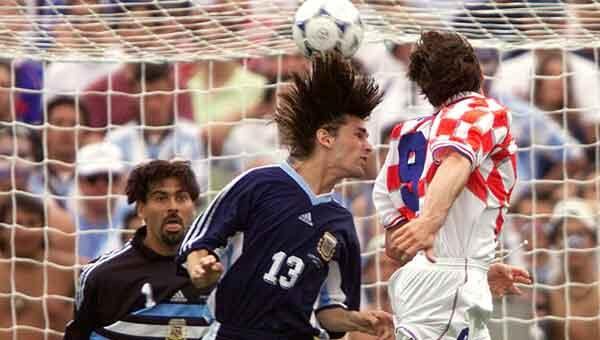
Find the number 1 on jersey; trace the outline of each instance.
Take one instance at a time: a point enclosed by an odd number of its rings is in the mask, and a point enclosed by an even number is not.
[[[263,275],[263,280],[268,283],[276,286],[278,285],[285,289],[293,287],[304,269],[304,263],[302,259],[295,256],[289,256],[284,252],[281,251],[274,254],[272,258],[273,262],[268,272]],[[286,265],[290,268],[287,273],[287,277],[283,275],[278,276],[280,270],[287,257]]]

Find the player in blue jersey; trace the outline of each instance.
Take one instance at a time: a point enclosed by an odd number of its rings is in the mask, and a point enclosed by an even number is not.
[[[282,95],[274,120],[278,127],[282,143],[289,147],[290,157],[286,163],[249,170],[222,190],[202,215],[198,217],[188,232],[180,249],[178,259],[186,268],[193,283],[201,289],[217,284],[216,295],[216,317],[220,324],[216,339],[307,340],[326,332],[330,337],[337,338],[349,331],[361,331],[384,338],[392,336],[392,322],[390,314],[379,311],[359,311],[361,273],[360,248],[351,213],[334,200],[332,190],[340,180],[350,177],[359,178],[363,176],[372,147],[367,140],[365,121],[382,96],[371,78],[361,74],[348,62],[335,54],[313,60],[312,73],[294,76],[291,88]],[[316,316],[318,327],[311,323],[311,316]]]

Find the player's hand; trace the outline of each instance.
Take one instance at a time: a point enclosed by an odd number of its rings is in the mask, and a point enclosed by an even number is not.
[[[202,249],[190,253],[187,258],[187,269],[193,285],[198,288],[202,289],[211,287],[217,282],[223,271],[223,266],[217,259],[215,256]]]
[[[431,229],[425,221],[418,217],[417,217],[392,232],[390,241],[387,245],[390,249],[385,253],[393,255],[393,259],[400,261],[401,266],[410,261],[416,254],[419,250],[424,250],[428,259],[432,262],[435,262],[433,251],[433,246],[436,232]]]
[[[521,295],[522,291],[515,284],[531,284],[532,282],[530,275],[526,270],[505,264],[499,263],[495,263],[490,266],[488,273],[488,283],[493,296],[497,297],[501,297],[507,294],[512,294]]]
[[[394,330],[393,316],[389,313],[382,311],[371,311],[370,313],[377,318],[377,323],[375,324],[376,334],[379,340],[390,340],[395,339]]]
[[[392,314],[382,311],[363,311],[361,312],[355,312],[357,317],[355,318],[354,323],[359,327],[357,331],[376,336],[380,340],[389,340],[394,339],[394,328]]]

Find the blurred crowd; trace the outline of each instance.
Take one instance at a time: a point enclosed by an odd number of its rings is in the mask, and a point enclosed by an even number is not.
[[[277,105],[277,92],[284,90],[291,74],[307,70],[307,60],[299,55],[282,55],[262,58],[202,61],[192,63],[44,62],[20,58],[0,61],[0,250],[0,278],[0,296],[0,339],[16,323],[24,336],[37,337],[43,330],[58,338],[72,314],[72,299],[77,268],[100,254],[120,247],[142,223],[122,193],[129,169],[149,159],[190,159],[202,188],[200,212],[213,194],[242,172],[253,167],[285,160],[286,152],[279,149],[276,127],[268,122]],[[600,296],[597,246],[600,199],[600,129],[600,61],[597,50],[517,50],[479,49],[477,53],[485,74],[484,92],[512,110],[512,130],[518,145],[518,183],[513,192],[509,218],[499,238],[499,259],[528,268],[536,283],[522,296],[497,300],[493,336],[514,339],[600,339]],[[395,123],[434,112],[414,85],[407,80],[406,73],[411,45],[388,42],[363,46],[353,61],[375,77],[386,97],[368,122],[370,137],[375,149],[368,177],[345,182],[336,189],[340,199],[353,213],[363,249],[363,307],[390,310],[385,283],[396,267],[395,262],[385,256],[383,234],[371,201],[372,182],[387,152],[387,140]],[[134,21],[119,29],[121,35],[130,31],[132,39],[105,51],[117,56],[131,46],[141,48],[153,42],[136,39],[142,24]],[[72,15],[99,2],[87,0],[64,0],[42,10]],[[57,24],[47,27],[56,46],[72,38]],[[157,9],[139,0],[125,9],[131,12]],[[168,23],[153,29],[171,29],[177,25]],[[186,6],[181,7],[181,21],[189,14]],[[232,1],[211,0],[215,3],[228,4]],[[3,5],[19,2],[0,0]],[[116,1],[122,8],[128,1]],[[92,31],[94,26],[81,26]]]

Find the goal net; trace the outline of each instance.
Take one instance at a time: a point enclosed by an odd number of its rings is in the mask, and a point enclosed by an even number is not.
[[[277,94],[286,84],[290,74],[306,67],[290,36],[297,0],[0,0],[0,247],[0,339],[18,339],[27,336],[59,340],[66,322],[71,318],[78,271],[89,259],[124,243],[141,223],[124,200],[123,187],[127,172],[137,163],[153,158],[183,158],[191,160],[202,188],[200,209],[230,180],[248,168],[285,159],[274,126],[268,123],[277,103]],[[598,46],[600,42],[600,1],[519,0],[472,1],[412,0],[354,0],[366,25],[365,40],[355,59],[377,79],[386,96],[368,124],[378,166],[387,153],[387,138],[394,123],[432,112],[415,86],[406,80],[406,64],[411,45],[423,30],[459,31],[475,46],[485,74],[484,90],[513,111],[512,129],[519,147],[518,182],[498,250],[504,261],[527,268],[536,281],[520,296],[494,299],[494,315],[490,326],[493,339],[591,339],[600,337],[600,299],[596,241],[599,234],[596,220],[600,197],[599,162],[600,83]],[[353,212],[363,251],[363,308],[390,309],[385,285],[395,266],[384,254],[382,231],[370,200],[374,173],[367,179],[345,181],[336,188],[339,198]]]

